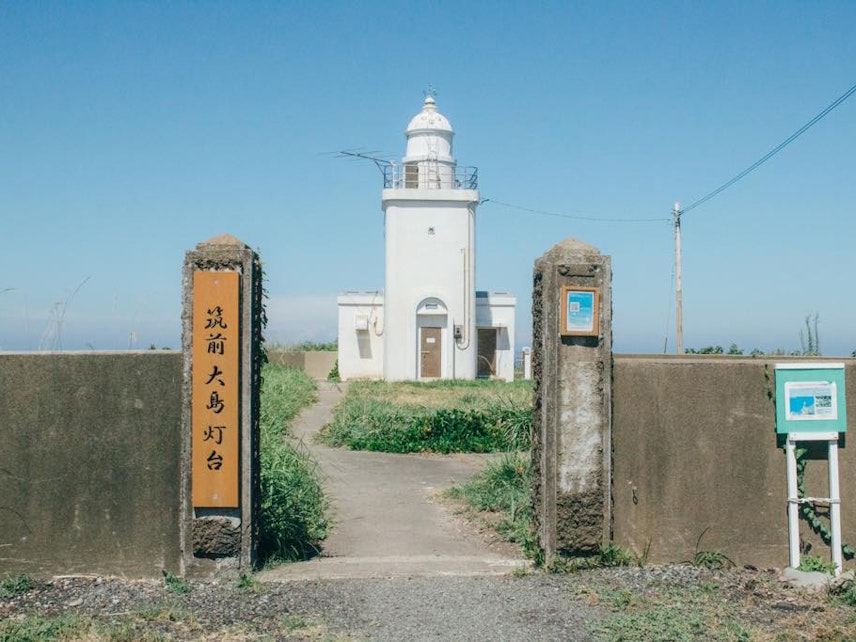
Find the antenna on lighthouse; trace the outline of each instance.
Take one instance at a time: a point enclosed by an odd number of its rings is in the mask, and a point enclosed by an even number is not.
[[[378,152],[363,152],[352,150],[341,150],[336,153],[336,158],[354,158],[372,161],[380,171],[382,175],[387,176],[384,168],[396,165],[393,161],[373,155]]]

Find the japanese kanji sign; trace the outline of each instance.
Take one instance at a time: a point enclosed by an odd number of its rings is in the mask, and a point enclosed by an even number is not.
[[[239,273],[235,271],[194,271],[193,278],[191,450],[192,507],[214,507],[239,508],[239,431],[240,427],[239,362]]]

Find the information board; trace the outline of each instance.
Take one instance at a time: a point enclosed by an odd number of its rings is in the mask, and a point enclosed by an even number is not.
[[[563,286],[561,294],[561,321],[560,336],[597,336],[599,332],[599,288],[590,287]]]
[[[776,433],[815,433],[846,432],[846,413],[844,364],[827,362],[809,363],[777,363],[775,367],[776,385]]]

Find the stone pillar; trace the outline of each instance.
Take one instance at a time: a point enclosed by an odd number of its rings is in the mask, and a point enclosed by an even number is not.
[[[196,249],[186,253],[183,270],[183,323],[182,346],[184,351],[182,430],[182,572],[186,574],[205,574],[222,569],[250,570],[256,559],[260,502],[259,482],[259,419],[262,352],[261,335],[263,322],[261,265],[257,254],[236,238],[225,234],[196,245]]]
[[[611,261],[595,248],[573,239],[568,239],[554,247],[535,262],[532,306],[533,330],[534,405],[533,414],[533,484],[534,524],[547,564],[558,553],[576,556],[596,553],[600,545],[609,541],[611,533],[611,400],[612,378],[611,293]]]

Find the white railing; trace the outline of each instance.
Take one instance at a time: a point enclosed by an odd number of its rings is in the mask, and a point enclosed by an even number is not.
[[[465,189],[474,190],[478,188],[478,171],[476,167],[451,167],[437,163],[409,163],[405,165],[390,164],[383,167],[384,183],[384,188],[405,189]]]

